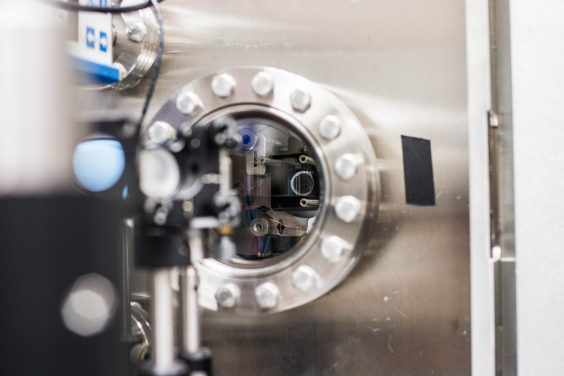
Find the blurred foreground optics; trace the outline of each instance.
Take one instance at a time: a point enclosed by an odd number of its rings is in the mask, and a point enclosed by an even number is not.
[[[82,142],[76,147],[73,158],[73,168],[76,178],[83,187],[94,192],[104,191],[115,185],[121,177],[125,168],[125,157],[123,149],[121,145],[118,141],[109,139],[101,139]]]
[[[79,278],[73,285],[72,288],[64,302],[61,311],[62,316],[65,326],[70,330],[82,336],[91,336],[102,332],[113,315],[116,307],[116,292],[111,282],[103,277],[96,274],[90,274]]]
[[[59,11],[40,2],[20,1],[0,1],[0,283],[2,287],[0,331],[3,344],[0,359],[1,374],[12,375],[124,375],[131,371],[127,360],[130,345],[124,345],[120,333],[122,324],[115,313],[121,303],[117,293],[121,287],[122,214],[119,204],[84,195],[76,189],[73,176],[73,152],[86,130],[76,124],[74,88],[71,84],[72,72],[67,58],[65,35],[59,24]],[[78,180],[88,189],[99,190],[112,183],[123,168],[123,159],[118,152],[104,153],[95,158],[80,146],[74,162]]]
[[[58,25],[57,10],[38,2],[26,1],[1,1],[0,6],[0,111],[0,153],[0,194],[34,194],[60,191],[70,188],[69,159],[80,135],[80,129],[74,126],[71,110],[74,106],[71,85],[71,73],[67,57],[63,30]]]

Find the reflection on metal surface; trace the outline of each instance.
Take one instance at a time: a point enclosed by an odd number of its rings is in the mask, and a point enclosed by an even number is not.
[[[513,112],[512,97],[510,19],[510,0],[500,0],[490,3],[490,43],[492,47],[490,56],[491,72],[491,110],[488,114],[490,156],[489,154],[490,180],[491,248],[499,250],[499,258],[494,260],[493,268],[495,309],[495,317],[496,373],[503,375],[517,375],[517,339],[515,255],[515,223],[513,157]]]

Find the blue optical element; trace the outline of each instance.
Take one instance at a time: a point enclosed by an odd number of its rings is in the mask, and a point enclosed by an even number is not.
[[[73,167],[74,173],[77,179],[83,187],[91,191],[96,192],[104,191],[112,187],[118,182],[122,175],[125,168],[125,155],[122,146],[118,141],[106,139],[81,142],[76,148],[73,157]]]
[[[244,128],[238,131],[242,138],[242,141],[240,145],[240,149],[244,151],[248,151],[250,150],[257,145],[257,137],[255,131],[249,128]]]

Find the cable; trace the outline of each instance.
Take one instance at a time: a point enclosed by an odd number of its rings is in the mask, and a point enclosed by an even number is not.
[[[153,71],[149,88],[142,111],[140,119],[138,123],[138,132],[140,133],[143,122],[155,89],[156,84],[159,74],[163,55],[164,45],[164,35],[162,14],[161,13],[158,0],[150,0],[149,2],[151,3],[154,9],[156,14],[159,27],[158,45],[157,56],[154,64]]]
[[[288,225],[281,222],[275,220],[274,218],[267,214],[265,214],[264,217],[273,222],[285,227],[287,227],[294,230],[299,231],[306,232],[306,230],[302,230]]]
[[[91,6],[81,5],[76,3],[72,3],[66,2],[59,0],[49,2],[64,10],[77,12],[80,11],[96,12],[101,13],[108,13],[115,14],[132,12],[144,9],[149,7],[154,4],[152,0],[146,1],[136,5],[121,7],[111,7]],[[164,0],[158,0],[159,3]]]

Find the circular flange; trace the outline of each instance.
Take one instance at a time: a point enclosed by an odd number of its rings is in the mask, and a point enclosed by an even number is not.
[[[372,225],[377,212],[380,185],[375,153],[363,128],[348,107],[330,92],[302,77],[278,69],[263,67],[244,67],[226,70],[196,79],[187,85],[164,105],[151,122],[163,121],[176,128],[179,132],[221,116],[261,112],[282,120],[307,141],[316,155],[322,172],[324,188],[321,199],[321,209],[314,226],[291,254],[274,262],[262,264],[252,268],[229,264],[210,258],[203,259],[196,267],[200,276],[199,295],[199,305],[211,310],[220,310],[216,294],[227,286],[234,287],[240,292],[237,302],[227,311],[238,314],[256,314],[282,311],[308,303],[326,293],[344,279],[362,255],[367,231]],[[213,79],[221,75],[226,75],[233,79],[233,89],[228,96],[219,95],[212,90]],[[176,105],[177,97],[188,95],[199,98],[198,110],[188,114],[178,110]],[[348,216],[343,219],[343,210],[336,207],[353,200],[359,204],[354,217]],[[276,299],[270,299],[267,305],[262,301],[264,286],[276,288]],[[257,90],[256,75],[269,77],[268,94],[264,94],[267,90]],[[341,167],[347,174],[337,172],[335,166],[354,159],[354,174]],[[307,105],[303,105],[304,96],[295,93],[305,93]]]
[[[95,85],[94,88],[99,89],[112,89],[121,90],[133,87],[138,84],[151,68],[157,56],[159,28],[156,17],[151,7],[134,12],[118,14],[112,16],[112,24],[114,29],[113,42],[114,40],[113,53],[113,63],[121,72],[119,81],[115,83],[107,85]],[[120,6],[125,6],[135,4],[135,0],[123,0]]]

